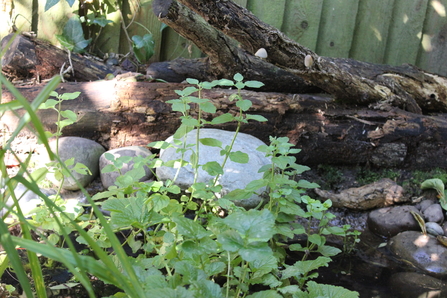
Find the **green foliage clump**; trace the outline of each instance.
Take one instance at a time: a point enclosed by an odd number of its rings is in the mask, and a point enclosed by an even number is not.
[[[358,293],[336,286],[319,284],[311,280],[318,276],[318,268],[329,265],[332,257],[340,253],[340,249],[327,244],[327,235],[347,235],[350,227],[329,227],[328,223],[334,216],[329,210],[332,201],[321,202],[308,196],[306,191],[319,185],[299,178],[308,167],[297,164],[294,155],[300,152],[284,137],[270,137],[270,144],[257,148],[271,159],[271,163],[261,168],[262,178],[249,183],[246,188],[233,191],[221,197],[219,179],[227,161],[246,163],[249,157],[245,152],[233,152],[233,145],[241,126],[249,121],[267,121],[264,117],[247,113],[253,103],[241,97],[241,90],[246,87],[254,88],[261,87],[262,83],[255,81],[243,81],[243,76],[237,73],[232,80],[224,79],[211,82],[200,82],[194,79],[187,79],[192,86],[176,91],[180,98],[169,101],[173,110],[181,113],[181,124],[175,133],[173,143],[155,142],[148,146],[161,149],[172,147],[183,155],[179,160],[164,162],[154,156],[147,158],[105,156],[113,163],[104,169],[105,172],[117,171],[121,173],[114,186],[91,197],[86,194],[93,213],[83,215],[81,206],[67,206],[56,197],[51,199],[41,193],[33,179],[3,176],[12,196],[15,182],[21,182],[43,199],[45,204],[34,211],[30,220],[21,213],[20,208],[10,208],[2,205],[18,218],[25,233],[23,238],[11,236],[5,223],[0,221],[0,235],[2,243],[10,243],[5,248],[15,271],[24,273],[18,276],[26,292],[32,294],[28,279],[15,255],[15,245],[26,248],[30,255],[39,254],[64,264],[74,275],[75,280],[86,288],[91,297],[95,297],[87,273],[116,286],[123,290],[112,297],[310,297],[358,297]],[[154,168],[166,166],[178,169],[190,164],[194,171],[194,183],[184,192],[175,184],[175,180],[140,182],[145,167]],[[237,89],[230,99],[240,111],[235,115],[226,113],[209,120],[203,118],[204,113],[216,113],[216,108],[209,99],[203,98],[202,91],[218,86],[229,86]],[[207,125],[217,125],[234,121],[238,124],[230,145],[223,147],[219,140],[211,138],[200,138],[200,129]],[[217,147],[224,158],[222,164],[215,161],[200,165],[200,144]],[[255,209],[247,210],[236,205],[234,201],[250,197],[255,193],[266,198]],[[296,216],[319,221],[317,230],[296,222]],[[34,125],[40,126],[34,111],[44,100],[39,98],[28,111]],[[77,234],[76,242],[86,245],[85,255],[80,254],[69,236],[72,231]],[[202,169],[215,178],[206,183],[198,182],[198,169]],[[289,250],[301,254],[301,259],[291,264],[285,262]],[[185,135],[194,129],[198,130],[195,144],[186,144]],[[45,285],[38,279],[40,267],[35,263],[34,277],[36,286],[44,289]],[[289,240],[304,234],[307,242],[290,244]],[[0,149],[0,169],[5,173],[3,156],[7,146]],[[134,162],[133,170],[124,173],[120,172],[124,164]],[[34,242],[30,236],[31,229],[40,235],[42,243]],[[119,241],[114,233],[127,231],[124,241]],[[57,108],[59,101],[47,101],[46,108]],[[43,143],[47,144],[47,135],[43,132],[38,135]],[[61,116],[71,119],[70,112],[59,112]],[[59,160],[60,168],[67,169],[67,165]],[[61,171],[61,176],[70,175],[70,171]],[[46,297],[44,291],[40,290],[37,296]],[[102,210],[110,211],[110,216],[104,216]],[[184,158],[186,152],[191,153],[189,160]],[[130,249],[129,254],[124,251],[124,245]],[[54,94],[61,101],[65,96]],[[58,127],[67,124],[61,119]],[[41,97],[47,97],[52,93],[48,92]],[[61,238],[67,248],[62,248]],[[19,101],[24,108],[27,104]],[[264,194],[260,189],[268,189]]]

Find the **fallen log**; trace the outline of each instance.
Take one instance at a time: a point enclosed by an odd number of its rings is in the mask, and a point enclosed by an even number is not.
[[[231,1],[197,0],[154,0],[153,10],[160,20],[197,45],[208,57],[208,72],[219,77],[230,77],[236,72],[240,72],[248,79],[255,79],[263,81],[259,76],[267,78],[266,84],[270,90],[283,90],[274,88],[276,82],[286,81],[285,77],[272,75],[278,67],[290,75],[294,75],[332,95],[343,102],[366,105],[373,104],[377,107],[389,109],[390,104],[415,113],[430,112],[447,112],[447,79],[443,77],[423,71],[413,66],[405,65],[399,67],[373,64],[347,59],[339,59],[320,56],[290,39],[277,29],[261,21],[245,8]],[[256,51],[261,48],[267,49],[268,57],[264,60],[255,56]]]
[[[2,72],[11,78],[20,79],[18,80],[33,78],[38,80],[44,80],[49,79],[64,72],[64,78],[71,81],[91,81],[105,79],[106,75],[115,71],[113,67],[107,65],[101,61],[95,60],[82,55],[68,52],[54,46],[47,42],[24,35],[18,35],[10,34],[1,41],[1,48],[3,49],[8,46],[2,58]],[[11,38],[15,39],[8,45]]]
[[[269,136],[286,136],[302,150],[296,157],[299,163],[314,166],[321,164],[344,165],[352,166],[361,165],[369,165],[373,167],[395,167],[413,169],[429,169],[437,167],[447,169],[447,114],[442,114],[427,116],[410,113],[397,108],[385,111],[354,108],[337,102],[331,97],[277,93],[254,92],[244,90],[241,95],[254,103],[248,113],[265,116],[269,121],[261,123],[251,121],[243,125],[241,131],[255,136],[269,144]],[[173,134],[180,124],[179,113],[172,111],[170,106],[166,101],[178,97],[175,92],[188,85],[182,84],[175,84],[140,82],[131,82],[113,80],[82,83],[62,83],[56,91],[60,93],[81,91],[81,95],[77,99],[63,102],[62,109],[74,111],[78,116],[77,123],[63,128],[63,136],[80,136],[96,140],[109,149],[132,145],[146,145],[153,141],[163,140]],[[228,112],[236,114],[239,110],[228,99],[235,90],[221,89],[213,89],[203,91],[203,96],[210,99],[217,108],[216,116]],[[44,125],[50,131],[55,132],[56,112],[49,110],[40,110],[38,114]],[[18,110],[18,116],[9,111],[0,120],[12,130],[24,112]],[[41,87],[18,87],[21,93],[31,101],[40,92]],[[213,127],[234,131],[236,127],[234,122]],[[3,89],[2,102],[9,102],[15,98],[7,91]],[[211,120],[214,115],[204,114],[205,120]]]

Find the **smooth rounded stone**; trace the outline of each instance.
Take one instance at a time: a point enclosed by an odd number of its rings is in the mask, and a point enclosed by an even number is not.
[[[232,152],[241,151],[249,155],[249,162],[244,164],[234,162],[228,159],[224,169],[224,173],[219,179],[218,184],[222,185],[222,190],[220,194],[222,196],[236,189],[244,189],[248,183],[254,180],[262,178],[263,174],[257,172],[263,165],[270,164],[271,160],[262,153],[256,150],[260,146],[266,144],[255,137],[243,133],[239,133],[234,143]],[[220,155],[221,148],[208,146],[201,144],[199,146],[199,164],[203,165],[208,162],[215,161],[221,165],[225,156]],[[229,146],[235,132],[213,129],[200,129],[200,138],[213,138],[222,141],[222,148]],[[194,177],[193,168],[189,165],[181,169],[175,183],[183,189],[188,189],[193,183]],[[159,180],[173,179],[178,169],[167,167],[160,167],[156,169],[156,174]],[[251,208],[255,207],[261,202],[262,198],[256,194],[247,199],[234,201],[235,204],[246,208]],[[160,158],[165,162],[171,160],[175,160],[180,159],[181,154],[176,152],[176,148],[169,148],[160,152]],[[198,178],[197,182],[209,183],[213,177],[200,167],[198,174]],[[193,130],[186,135],[186,144],[196,144],[196,139],[197,131]],[[184,157],[186,161],[190,160],[191,153],[189,150]],[[173,138],[172,136],[165,141],[173,144]],[[266,188],[261,188],[258,192],[263,192]]]
[[[374,210],[369,213],[367,221],[368,229],[374,233],[380,236],[391,237],[403,231],[414,230],[420,231],[421,229],[419,225],[411,213],[411,211],[419,213],[418,209],[413,206],[405,205],[403,206],[388,207]]]
[[[389,281],[389,286],[393,291],[400,298],[416,298],[425,297],[438,298],[447,297],[447,284],[443,281],[433,277],[427,275],[414,272],[400,272],[392,275]]]
[[[427,222],[435,222],[439,224],[443,223],[444,219],[443,209],[442,209],[441,205],[436,203],[429,206],[422,212],[422,214],[424,218]]]
[[[41,197],[36,194],[30,190],[29,190],[22,184],[19,182],[14,190],[14,193],[19,202],[19,205],[24,215],[28,215],[31,210],[35,208],[42,203]],[[55,190],[49,189],[40,189],[41,192],[47,196],[55,194]],[[14,206],[14,200],[10,196],[5,204],[9,207]],[[0,210],[0,218],[8,211],[5,207]]]
[[[406,231],[398,234],[389,240],[387,246],[392,255],[399,261],[405,264],[410,264],[424,273],[437,278],[443,278],[447,277],[447,248],[438,242],[435,236],[429,235],[430,234],[425,235],[420,232],[412,231]]]
[[[444,231],[443,229],[438,223],[434,222],[426,222],[425,224],[427,232],[428,233],[435,236],[442,235],[444,235]]]
[[[145,147],[139,146],[130,146],[109,150],[101,155],[99,160],[99,164],[101,181],[103,185],[106,189],[115,184],[116,179],[120,176],[120,173],[115,171],[115,172],[102,173],[102,169],[106,166],[113,163],[105,157],[106,153],[112,154],[116,159],[123,156],[135,157],[138,156],[145,158],[152,155],[151,151]],[[132,160],[128,163],[123,165],[121,169],[121,174],[124,174],[134,168],[134,161]],[[144,166],[145,174],[139,181],[141,182],[149,179],[153,177],[153,174],[149,168]]]
[[[63,162],[74,157],[74,165],[77,163],[81,163],[87,167],[91,171],[91,175],[87,174],[87,175],[80,174],[73,170],[71,172],[74,178],[70,177],[66,177],[62,186],[63,189],[70,190],[78,190],[80,189],[76,182],[85,187],[99,175],[99,158],[106,150],[99,144],[91,140],[79,137],[63,137],[59,139],[59,146],[58,153],[60,158]],[[60,181],[55,179],[53,175],[49,175],[49,179],[57,186],[60,186]],[[56,142],[54,139],[49,144],[54,153],[56,150]],[[49,162],[48,154],[44,154],[45,158],[45,163]]]
[[[447,222],[445,222],[442,224],[442,228],[444,232],[444,236],[445,234],[447,237]]]
[[[424,212],[427,208],[435,203],[433,200],[424,200],[415,206],[422,212]]]

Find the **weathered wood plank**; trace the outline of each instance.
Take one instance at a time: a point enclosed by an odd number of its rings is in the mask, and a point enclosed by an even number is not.
[[[320,55],[331,57],[349,57],[349,52],[351,48],[355,27],[359,0],[347,0],[343,1],[335,0],[325,0],[323,7],[316,51]]]
[[[268,4],[263,0],[248,0],[246,8],[249,10],[263,21],[277,28],[281,28],[283,23],[283,17],[285,9],[286,0],[269,0]]]
[[[283,25],[280,29],[290,38],[314,51],[317,46],[317,42],[320,23],[320,17],[323,4],[323,0],[302,0],[300,1],[287,1],[285,8]]]
[[[425,19],[424,29],[422,33],[422,41],[417,61],[417,65],[422,68],[442,75],[447,75],[447,51],[446,47],[447,25],[446,16],[447,4],[447,0],[440,0],[438,1],[430,0]]]
[[[352,47],[350,53],[350,57],[361,61],[377,63],[383,63],[387,39],[388,37],[388,30],[393,10],[394,0],[384,0],[380,1],[372,0],[364,0],[359,3],[356,25],[356,29],[354,35]]]
[[[421,38],[420,32],[422,32],[425,16],[427,8],[428,0],[395,0],[394,6],[395,5],[390,27],[385,55],[385,64],[398,65],[405,63],[416,64],[417,56]]]

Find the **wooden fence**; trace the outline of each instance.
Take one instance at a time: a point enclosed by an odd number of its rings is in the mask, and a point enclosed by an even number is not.
[[[363,61],[396,65],[407,63],[416,65],[423,69],[447,76],[447,18],[446,14],[447,0],[270,0],[236,0],[236,2],[246,7],[262,20],[282,30],[286,35],[320,55],[335,57],[348,57]],[[77,0],[71,9],[64,0],[45,13],[43,7],[46,1],[28,0],[0,0],[0,37],[6,35],[12,23],[23,29],[36,31],[39,37],[55,42],[54,34],[60,34],[64,24],[70,15],[80,8]],[[197,57],[201,55],[200,51],[188,41],[180,37],[169,28],[161,30],[162,25],[151,11],[151,0],[123,0],[122,13],[125,23],[129,24],[135,15],[134,22],[127,30],[129,36],[147,33],[143,26],[151,31],[156,42],[156,53],[151,61],[171,60],[180,57]],[[110,11],[107,17],[115,22],[107,26],[95,43],[101,52],[126,53],[129,49],[126,35],[119,24],[121,11]]]

